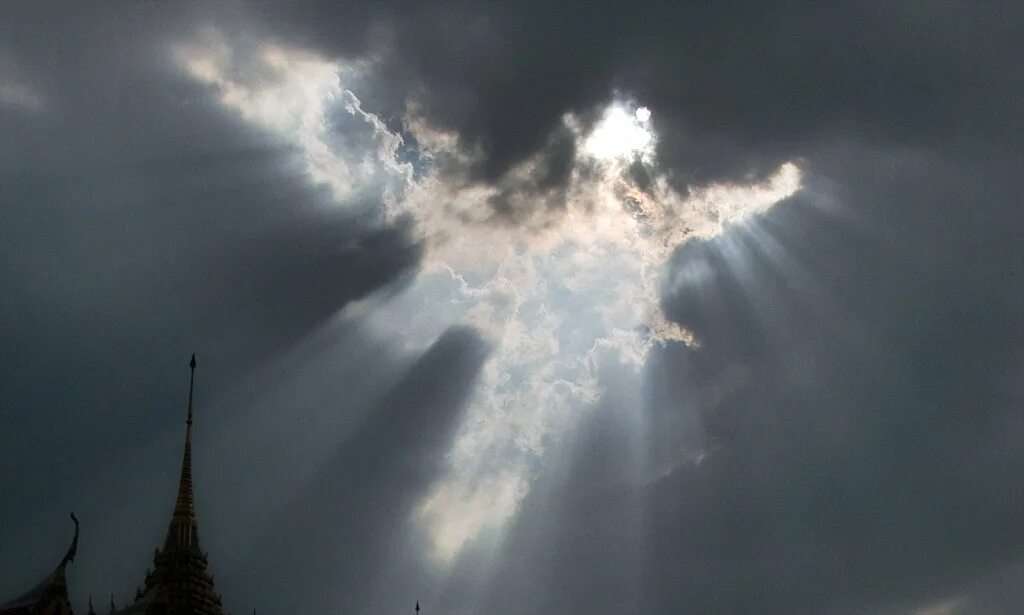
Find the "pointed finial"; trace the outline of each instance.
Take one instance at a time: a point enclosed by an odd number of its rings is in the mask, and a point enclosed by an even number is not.
[[[186,429],[179,488],[172,519],[164,543],[165,550],[173,545],[184,548],[194,546],[198,547],[193,494],[191,462],[191,445],[193,418],[194,377],[196,364],[194,352],[189,360],[190,378],[188,396]]]
[[[113,613],[117,610],[116,609],[113,598],[113,594],[111,592],[110,597],[110,612]]]
[[[415,608],[416,613],[419,613],[420,609],[420,606],[417,599],[416,603]]]
[[[72,542],[61,563],[62,566],[72,561],[76,555],[79,536],[79,522],[73,511],[70,516],[75,526],[74,536]]]
[[[188,409],[187,424],[192,425],[192,400],[193,396],[194,374],[197,363],[195,355],[193,352],[189,363],[190,371],[190,380],[188,404]]]
[[[89,610],[88,611],[88,615],[95,615],[95,611],[93,606],[91,593],[89,596],[88,603]]]

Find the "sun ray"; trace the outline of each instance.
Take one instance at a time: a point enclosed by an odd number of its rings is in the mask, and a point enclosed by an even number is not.
[[[302,150],[311,182],[329,187],[339,207],[345,207],[371,191],[381,195],[380,221],[384,224],[408,218],[425,250],[419,274],[398,293],[348,306],[339,318],[359,318],[373,335],[394,337],[405,352],[419,353],[453,324],[471,324],[492,346],[449,454],[447,469],[411,514],[430,545],[427,557],[443,567],[453,564],[470,546],[494,549],[540,474],[551,450],[562,447],[576,422],[599,406],[605,389],[601,371],[614,366],[637,382],[653,348],[670,342],[699,346],[700,338],[662,314],[658,292],[664,283],[664,265],[678,245],[690,240],[713,237],[795,193],[803,183],[799,168],[789,162],[761,182],[700,184],[681,194],[658,173],[651,109],[614,99],[591,127],[567,113],[560,128],[574,138],[576,155],[565,185],[555,197],[539,193],[534,179],[545,163],[542,152],[524,159],[493,185],[458,182],[450,168],[475,164],[481,154],[416,114],[415,101],[410,101],[404,129],[414,137],[423,169],[416,172],[395,154],[405,139],[364,107],[349,86],[366,67],[321,59],[277,46],[253,50],[254,58],[244,58],[218,33],[207,33],[206,40],[179,48],[184,70],[212,89],[225,107]],[[328,130],[326,117],[340,112],[358,139]],[[516,216],[515,224],[495,224],[493,204],[499,198]],[[651,185],[639,186],[627,170],[638,162],[653,170]],[[558,197],[558,207],[538,207],[536,202]],[[430,166],[435,160],[445,160],[447,173]],[[741,251],[731,266],[743,272]]]

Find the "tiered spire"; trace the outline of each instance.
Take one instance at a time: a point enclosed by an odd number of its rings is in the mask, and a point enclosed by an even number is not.
[[[164,549],[173,548],[188,548],[194,544],[198,548],[198,530],[194,504],[191,461],[191,445],[193,418],[193,399],[196,359],[194,353],[189,363],[190,371],[190,379],[187,412],[185,443],[177,497],[171,521],[164,544]]]
[[[193,398],[195,378],[196,359],[194,353],[189,363],[190,378],[184,450],[178,492],[171,520],[162,549],[158,550],[154,559],[154,568],[151,572],[147,571],[144,589],[126,612],[177,615],[222,615],[221,601],[214,589],[213,579],[207,569],[207,555],[200,549],[198,529],[194,504],[191,459],[191,445],[193,418]]]

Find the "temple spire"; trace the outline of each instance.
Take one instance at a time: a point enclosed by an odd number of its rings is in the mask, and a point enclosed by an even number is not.
[[[186,431],[183,457],[177,498],[171,522],[165,542],[164,548],[175,546],[181,548],[188,548],[194,544],[198,547],[197,525],[193,497],[192,471],[191,462],[191,440],[192,436],[194,379],[196,364],[196,359],[194,353],[189,363],[190,371],[190,379],[187,410]]]
[[[189,363],[190,373],[185,440],[179,488],[172,517],[163,546],[154,553],[154,567],[146,572],[144,586],[127,612],[136,613],[164,613],[182,615],[224,615],[220,597],[215,591],[213,578],[207,568],[207,554],[201,550],[193,498],[191,456],[193,417],[193,406],[196,360],[194,353]]]

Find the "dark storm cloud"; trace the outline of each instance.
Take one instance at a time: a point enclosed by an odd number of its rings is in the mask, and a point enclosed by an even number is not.
[[[384,53],[393,87],[415,95],[429,118],[453,130],[485,152],[480,175],[493,181],[516,162],[541,149],[567,110],[589,115],[616,90],[652,108],[661,141],[659,152],[680,183],[769,172],[787,159],[802,155],[812,144],[849,140],[883,143],[1015,145],[1011,136],[1021,130],[1019,63],[1024,16],[1015,4],[862,2],[812,6],[792,2],[635,4],[622,2],[546,3],[411,4],[398,2],[360,4],[308,3],[301,9],[266,10],[274,19],[290,23],[293,40],[341,54]]]
[[[2,208],[0,277],[2,326],[0,406],[5,424],[0,440],[4,500],[0,513],[4,547],[2,595],[17,593],[51,564],[42,546],[64,528],[67,508],[79,511],[84,534],[72,589],[76,608],[88,593],[115,592],[121,604],[141,579],[168,513],[179,449],[183,395],[181,369],[191,350],[200,354],[201,399],[214,401],[276,359],[351,301],[399,282],[418,265],[419,249],[401,226],[381,230],[360,204],[342,211],[323,190],[311,186],[298,155],[270,137],[240,125],[205,89],[187,80],[173,64],[170,45],[195,33],[210,17],[198,4],[185,11],[152,5],[71,7],[66,12],[25,5],[5,7],[0,49],[44,102],[40,110],[0,106],[0,204]],[[238,451],[220,445],[197,451],[200,501],[236,487],[227,481],[240,480],[227,460]],[[369,341],[349,336],[350,353],[376,352],[364,362],[384,374],[398,367]],[[225,507],[228,522],[210,528],[244,526],[241,510]],[[206,542],[232,560],[232,542],[214,537]],[[312,391],[331,375],[329,364],[305,387]],[[248,419],[244,408],[220,408],[239,422]],[[277,410],[285,418],[302,406],[293,400]],[[338,403],[334,411],[357,415],[361,407]],[[360,376],[364,388],[382,379],[373,373]],[[205,416],[211,432],[223,419]],[[220,436],[231,440],[238,432],[226,428]],[[20,563],[10,555],[31,554]],[[239,596],[239,609],[252,602]]]
[[[514,225],[521,224],[540,209],[549,212],[563,210],[565,205],[565,195],[562,189],[569,177],[576,162],[575,136],[565,126],[554,131],[535,157],[535,168],[523,177],[507,177],[498,183],[498,192],[488,199],[488,204],[493,210],[493,215],[485,221],[489,224],[496,223]]]

